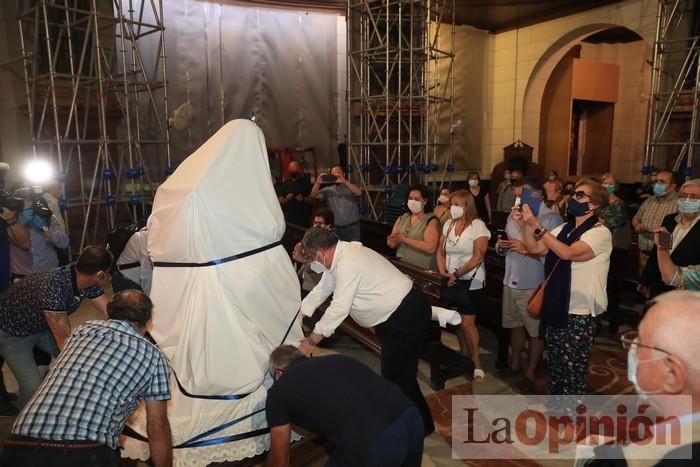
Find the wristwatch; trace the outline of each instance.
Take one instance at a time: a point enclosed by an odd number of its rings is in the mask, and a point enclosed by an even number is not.
[[[534,229],[533,234],[536,240],[539,241],[547,231],[546,228],[541,225],[538,226],[538,227]]]

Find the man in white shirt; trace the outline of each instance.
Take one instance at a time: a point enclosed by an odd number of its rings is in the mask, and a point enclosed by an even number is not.
[[[148,228],[144,227],[132,235],[128,241],[116,262],[118,272],[122,274],[126,279],[139,287],[146,295],[150,295],[152,276],[152,264],[148,252]],[[120,287],[120,282],[113,272],[112,281],[116,292],[132,287]]]
[[[355,242],[340,241],[335,233],[321,227],[312,227],[305,235],[301,243],[305,258],[312,263],[311,268],[323,274],[320,283],[302,300],[301,311],[305,316],[312,316],[318,307],[333,293],[333,299],[310,335],[301,342],[299,349],[309,356],[321,340],[332,335],[345,318],[350,316],[361,326],[374,328],[381,345],[381,374],[387,379],[397,384],[416,405],[423,419],[426,436],[434,431],[434,427],[431,414],[419,387],[416,377],[418,362],[430,324],[431,308],[427,300],[419,289],[413,286],[412,281],[378,253]]]

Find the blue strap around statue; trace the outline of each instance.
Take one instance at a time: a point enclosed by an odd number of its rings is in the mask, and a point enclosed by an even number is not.
[[[213,428],[184,442],[173,447],[173,449],[178,449],[207,446],[221,444],[238,441],[258,436],[269,433],[269,428],[264,428],[243,433],[222,437],[205,440],[205,438],[232,426],[239,423],[244,420],[264,411],[266,409],[263,408]],[[132,438],[145,442],[149,441],[147,437],[140,434],[126,424],[123,430],[123,434]]]
[[[273,248],[282,245],[281,240],[267,245],[251,250],[238,254],[202,263],[190,262],[154,262],[153,267],[204,267],[222,264],[247,257]]]

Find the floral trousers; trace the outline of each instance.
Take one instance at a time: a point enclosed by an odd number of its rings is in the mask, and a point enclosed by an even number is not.
[[[550,395],[582,395],[587,393],[588,368],[590,352],[593,342],[596,325],[596,318],[590,315],[579,315],[569,314],[567,326],[563,328],[557,328],[550,326],[545,326],[545,349],[547,353],[549,375],[548,388]]]

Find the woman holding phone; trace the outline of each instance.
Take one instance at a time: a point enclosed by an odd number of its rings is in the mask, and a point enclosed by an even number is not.
[[[520,227],[525,245],[530,253],[538,256],[545,255],[545,277],[549,277],[542,304],[541,327],[544,331],[545,347],[548,357],[549,374],[548,385],[549,395],[579,396],[587,393],[588,361],[593,340],[597,316],[607,309],[606,283],[612,244],[612,234],[599,220],[600,212],[608,203],[608,192],[597,181],[585,178],[578,181],[573,196],[568,200],[569,221],[550,231],[533,214],[529,206],[523,203],[522,212],[513,209],[513,217]],[[567,410],[573,410],[575,406],[570,400],[562,403]],[[553,404],[558,404],[558,399],[552,399]]]
[[[445,223],[438,245],[437,259],[438,271],[448,278],[449,296],[462,316],[462,321],[457,331],[457,335],[462,353],[466,355],[470,354],[475,367],[473,374],[473,381],[481,381],[485,376],[479,356],[479,336],[475,321],[478,306],[480,290],[485,286],[485,276],[484,259],[491,234],[483,221],[479,219],[473,196],[466,190],[458,190],[450,195],[450,205],[451,219]]]

